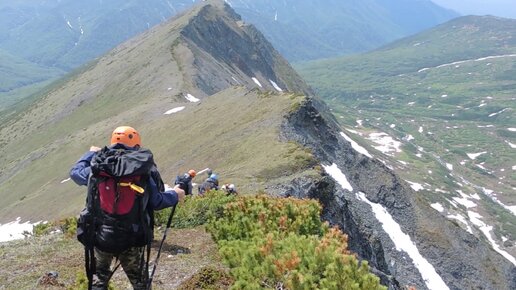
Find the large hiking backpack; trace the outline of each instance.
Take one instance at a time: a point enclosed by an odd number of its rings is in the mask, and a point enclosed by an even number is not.
[[[150,177],[158,183],[158,188],[162,188],[163,184],[154,164],[152,153],[146,149],[132,150],[122,145],[118,144],[113,147],[105,147],[95,155],[91,163],[91,172],[88,183],[88,192],[86,208],[81,213],[78,224],[77,239],[87,247],[91,249],[95,247],[105,252],[116,254],[120,253],[132,247],[140,247],[148,245],[153,239],[153,211],[148,206],[150,194],[147,189]]]

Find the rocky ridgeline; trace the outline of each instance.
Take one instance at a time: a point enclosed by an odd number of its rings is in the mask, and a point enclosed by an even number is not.
[[[414,286],[418,289],[438,289],[432,281],[425,283],[423,275],[427,275],[433,265],[435,272],[450,289],[516,289],[516,267],[497,253],[485,242],[468,233],[455,224],[441,216],[427,204],[412,189],[381,162],[357,153],[345,139],[340,136],[339,127],[326,106],[317,99],[309,98],[300,109],[289,116],[283,125],[282,137],[287,140],[294,140],[311,149],[316,157],[327,170],[331,167],[340,169],[349,183],[345,186],[336,182],[334,174],[322,174],[319,179],[304,177],[296,179],[290,184],[277,187],[277,193],[288,196],[317,198],[324,205],[323,217],[331,223],[338,226],[349,235],[349,247],[363,259],[367,260],[389,289],[402,289],[406,286]],[[386,232],[385,219],[379,220],[377,212],[372,210],[372,206],[383,207],[415,245],[420,254],[430,265],[415,265],[413,251],[398,251],[399,244],[392,241],[402,236],[392,237]]]

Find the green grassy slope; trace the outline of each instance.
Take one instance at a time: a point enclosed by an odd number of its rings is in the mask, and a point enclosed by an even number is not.
[[[468,218],[468,212],[477,212],[487,221],[495,225],[494,235],[510,249],[516,239],[515,197],[516,177],[514,167],[516,139],[515,127],[516,121],[516,78],[516,21],[492,17],[462,17],[428,31],[399,41],[367,54],[308,63],[297,66],[300,72],[314,88],[330,105],[341,122],[355,133],[345,132],[366,146],[379,146],[367,140],[371,132],[385,132],[402,143],[401,152],[381,157],[391,159],[390,163],[405,179],[423,185],[427,201],[431,203],[440,202],[446,209],[443,214]],[[469,207],[463,202],[461,192],[478,198],[467,198],[478,206]],[[470,154],[483,153],[477,157]]]

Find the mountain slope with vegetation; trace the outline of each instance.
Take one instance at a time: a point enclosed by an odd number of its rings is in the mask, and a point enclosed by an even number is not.
[[[159,169],[166,182],[189,169],[212,168],[219,174],[221,183],[234,182],[242,193],[264,192],[273,196],[317,199],[322,205],[321,217],[350,236],[347,241],[334,230],[321,244],[305,231],[299,238],[286,235],[286,241],[265,240],[267,233],[252,231],[257,241],[266,242],[262,251],[253,244],[243,247],[237,254],[243,256],[271,252],[280,256],[277,266],[286,271],[297,265],[314,265],[303,254],[291,252],[293,245],[302,244],[302,250],[315,249],[348,254],[345,245],[361,260],[365,260],[383,285],[396,290],[411,286],[421,289],[467,288],[508,289],[516,287],[515,267],[490,248],[487,244],[435,212],[424,198],[378,159],[372,157],[342,136],[342,129],[325,104],[315,97],[302,79],[254,27],[247,25],[225,2],[212,0],[204,2],[185,13],[121,45],[87,67],[63,80],[37,98],[30,108],[20,114],[9,116],[0,127],[0,221],[5,222],[21,216],[23,221],[67,217],[78,213],[84,204],[84,190],[67,179],[70,166],[92,145],[101,146],[106,143],[114,127],[123,124],[134,126],[142,133],[144,146],[152,149]],[[299,220],[288,214],[286,218],[279,218],[280,230],[292,225],[303,231],[316,220],[304,218]],[[252,217],[231,219],[252,229],[267,216]],[[286,199],[277,209],[286,208],[290,214],[296,202]],[[340,277],[334,270],[348,268],[333,265],[324,276]],[[260,272],[275,274],[275,269],[260,263]],[[250,242],[225,236],[226,244]],[[287,271],[287,276],[295,278],[292,283],[301,283],[302,277]],[[253,262],[243,258],[230,261],[236,269],[239,262]],[[304,281],[310,284],[315,278],[307,274]],[[353,261],[336,259],[335,265]],[[236,257],[229,251],[228,258]]]
[[[516,200],[513,192],[516,187],[515,159],[516,137],[515,96],[516,20],[488,17],[476,17],[471,16],[457,19],[425,32],[396,42],[370,53],[343,58],[307,63],[298,67],[300,71],[314,88],[331,106],[335,114],[348,130],[347,134],[358,142],[386,151],[386,147],[378,143],[391,143],[390,152],[374,154],[388,160],[388,164],[413,185],[434,208],[472,233],[490,239],[493,247],[505,249],[507,258],[513,261],[516,254]]]

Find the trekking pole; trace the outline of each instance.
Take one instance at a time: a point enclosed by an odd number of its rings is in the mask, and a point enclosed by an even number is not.
[[[150,290],[152,286],[152,282],[158,263],[163,245],[167,235],[168,229],[170,228],[172,220],[176,207],[176,205],[174,205],[171,211],[171,213],[167,222],[167,225],[162,239],[158,250],[157,256],[155,260],[151,274],[148,281],[147,290]]]
[[[197,176],[198,175],[207,171],[211,169],[210,168],[206,168],[202,170],[197,172]]]

